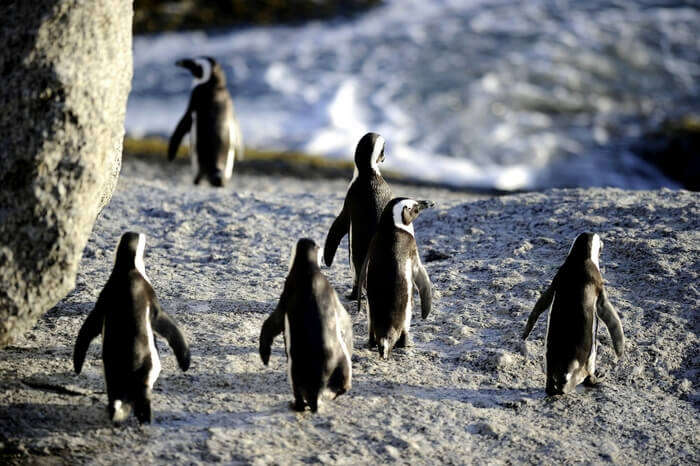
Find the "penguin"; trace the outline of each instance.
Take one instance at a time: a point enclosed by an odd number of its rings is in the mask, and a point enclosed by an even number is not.
[[[551,306],[548,316],[546,336],[546,353],[545,357],[546,369],[546,395],[566,394],[572,392],[581,381],[587,386],[596,386],[601,377],[596,375],[596,335],[599,317],[608,328],[616,354],[620,360],[624,354],[624,336],[622,326],[618,315],[607,296],[599,266],[599,258],[604,244],[597,233],[581,233],[574,241],[564,263],[558,270],[549,286],[537,301],[528,319],[522,335],[523,341],[527,338],[540,315]]]
[[[385,160],[385,139],[377,133],[366,133],[359,141],[354,156],[355,166],[353,178],[349,185],[343,206],[341,211],[332,224],[326,238],[324,249],[324,261],[327,266],[331,266],[338,246],[344,235],[349,234],[349,247],[350,265],[353,276],[353,287],[348,299],[355,299],[357,295],[358,272],[364,261],[370,241],[376,229],[383,210],[392,197],[391,189],[381,175],[378,164]]]
[[[180,368],[186,372],[190,364],[190,350],[184,337],[171,317],[162,310],[144,269],[143,256],[145,245],[145,235],[127,231],[122,236],[116,250],[113,270],[94,307],[81,327],[76,341],[73,358],[75,373],[80,374],[89,344],[98,334],[102,334],[102,358],[108,398],[107,408],[110,419],[115,423],[123,422],[129,416],[132,404],[139,423],[150,423],[152,419],[150,403],[152,388],[161,370],[161,366],[155,342],[154,332],[166,339],[176,355]]]
[[[368,321],[369,347],[377,346],[381,358],[388,359],[394,346],[405,347],[411,346],[409,331],[412,314],[413,287],[418,288],[421,301],[421,315],[423,319],[428,317],[432,304],[432,285],[425,269],[421,262],[416,243],[413,222],[423,210],[435,206],[432,201],[395,198],[388,203],[382,214],[377,231],[372,240],[364,263],[361,270],[358,286],[358,312],[361,311],[361,292],[366,286],[368,309],[367,315]]]
[[[351,387],[352,371],[353,332],[351,319],[334,290],[320,270],[321,251],[313,240],[303,237],[297,243],[292,253],[289,271],[282,293],[276,308],[263,324],[260,335],[259,352],[264,365],[268,365],[273,339],[283,331],[287,358],[287,376],[293,392],[294,401],[291,406],[296,411],[303,411],[308,406],[313,413],[317,411],[321,396],[325,389],[335,394],[334,398],[349,391]]]
[[[211,56],[177,61],[175,65],[188,69],[194,78],[193,87],[188,106],[170,139],[168,150],[168,160],[173,161],[185,133],[190,133],[190,157],[195,174],[194,185],[199,184],[202,178],[206,177],[212,186],[223,187],[232,177],[235,159],[243,160],[243,143],[240,128],[236,118],[232,99],[226,86],[226,77],[220,65]]]

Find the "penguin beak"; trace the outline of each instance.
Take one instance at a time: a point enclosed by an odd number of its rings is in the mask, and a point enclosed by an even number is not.
[[[385,160],[385,154],[383,149],[377,160],[377,163],[383,163]]]
[[[184,68],[194,74],[195,69],[197,66],[192,59],[183,59],[175,62],[176,66]]]
[[[435,206],[435,202],[427,200],[418,200],[417,203],[416,208],[415,206],[417,212],[420,212],[428,208],[431,208]]]

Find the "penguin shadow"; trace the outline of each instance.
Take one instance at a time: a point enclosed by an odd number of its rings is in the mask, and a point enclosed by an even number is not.
[[[154,411],[153,425],[170,429],[187,428],[194,426],[200,426],[208,428],[219,427],[232,429],[241,428],[259,428],[261,419],[265,419],[266,424],[272,417],[285,417],[293,413],[290,407],[291,396],[289,400],[285,399],[261,404],[258,410],[248,410],[234,411],[222,410],[205,413],[197,412]]]
[[[232,394],[250,394],[273,395],[280,395],[287,394],[291,396],[291,391],[287,381],[287,377],[284,370],[277,370],[273,367],[266,367],[261,364],[260,370],[255,371],[237,372],[225,375],[227,382],[223,384],[219,384],[215,389],[221,392]],[[271,363],[272,366],[276,365]]]
[[[219,356],[225,355],[226,356],[247,356],[254,355],[259,361],[259,351],[257,347],[253,346],[238,346],[230,344],[219,344],[215,342],[201,343],[196,349],[202,356],[210,356],[214,355]],[[261,368],[264,365],[260,362]]]
[[[48,360],[55,361],[58,359],[64,359],[72,363],[72,347],[62,346],[38,347],[31,347],[9,346],[2,350],[4,354],[3,353],[2,361],[26,359],[31,360]]]
[[[236,300],[224,299],[194,300],[184,299],[173,302],[164,296],[162,298],[164,308],[167,312],[171,312],[176,315],[181,312],[188,314],[207,314],[211,313],[222,314],[239,314],[243,313],[250,314],[259,314],[261,317],[261,326],[263,321],[262,316],[266,317],[275,309],[276,302],[271,302],[252,300]]]
[[[76,403],[53,403],[43,402],[21,403],[10,403],[0,407],[0,417],[3,421],[4,427],[2,428],[6,433],[10,432],[12,437],[37,438],[46,437],[58,432],[67,433],[81,433],[112,426],[108,419],[105,402],[86,402],[86,398],[78,398]]]
[[[468,404],[476,408],[493,408],[502,407],[518,409],[521,405],[544,399],[545,395],[544,390],[532,387],[520,388],[492,388],[472,389],[453,387],[438,387],[372,381],[361,378],[353,379],[353,391],[355,395],[370,394],[375,395],[384,395],[394,397],[398,396],[422,399],[432,401],[441,401],[450,400]]]

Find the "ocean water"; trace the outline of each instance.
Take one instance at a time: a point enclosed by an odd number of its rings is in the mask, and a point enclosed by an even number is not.
[[[134,37],[134,81],[127,108],[126,129],[130,135],[171,134],[187,104],[192,81],[187,72],[173,65],[178,58],[213,55],[225,69],[247,146],[263,149],[297,150],[330,157],[352,158],[356,142],[368,130],[379,132],[387,139],[385,167],[422,180],[462,186],[508,190],[571,186],[614,186],[630,188],[653,188],[675,184],[631,153],[628,146],[648,130],[658,127],[664,120],[700,111],[700,2],[663,1],[475,0],[387,0],[383,6],[351,19],[309,23],[296,27],[257,27],[211,32],[167,33]]]

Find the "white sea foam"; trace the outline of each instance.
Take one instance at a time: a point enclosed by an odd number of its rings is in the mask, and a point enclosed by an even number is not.
[[[695,27],[700,23],[700,11],[641,0],[637,2],[610,1],[574,2],[547,0],[532,2],[473,0],[386,0],[385,4],[351,20],[309,23],[299,27],[256,27],[209,34],[197,32],[159,34],[134,38],[134,80],[125,123],[129,134],[170,134],[186,106],[192,77],[173,66],[176,59],[206,55],[216,56],[226,71],[247,145],[258,148],[302,150],[331,157],[351,159],[357,142],[365,131],[376,131],[387,138],[386,168],[425,180],[480,187],[508,189],[572,185],[612,185],[640,189],[669,183],[625,149],[627,142],[665,119],[700,107],[700,40]]]

